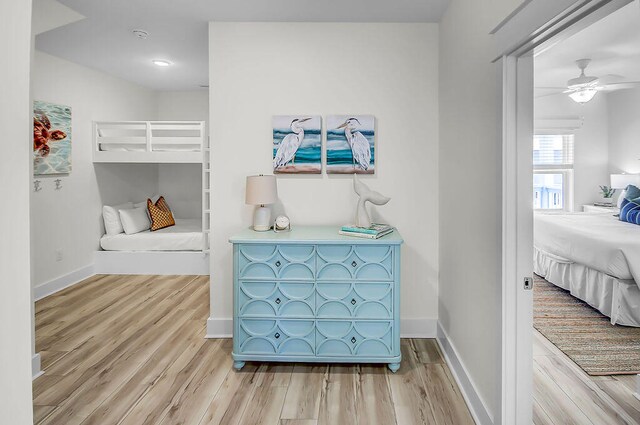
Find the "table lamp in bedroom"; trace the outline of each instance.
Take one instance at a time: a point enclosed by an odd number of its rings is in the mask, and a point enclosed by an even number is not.
[[[625,196],[625,191],[628,185],[640,185],[640,175],[636,174],[611,174],[611,189],[621,190],[620,197],[619,195],[617,205],[620,209],[622,201]]]
[[[276,202],[278,198],[277,189],[277,183],[274,175],[262,175],[248,176],[246,180],[246,196],[245,203],[249,205],[256,205],[253,221],[253,231],[269,231],[271,224],[271,210],[265,206]]]

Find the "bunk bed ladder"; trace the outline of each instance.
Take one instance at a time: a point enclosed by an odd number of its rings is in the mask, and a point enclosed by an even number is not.
[[[202,123],[203,144],[202,177],[202,186],[203,190],[202,197],[202,227],[204,235],[203,248],[203,253],[209,253],[210,249],[211,221],[211,154],[209,137],[204,128],[205,124]]]

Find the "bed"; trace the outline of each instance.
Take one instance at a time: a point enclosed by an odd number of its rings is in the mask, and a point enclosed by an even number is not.
[[[202,251],[204,246],[204,234],[202,230],[202,223],[200,219],[175,219],[177,225],[154,231],[146,231],[128,235],[124,233],[112,235],[104,235],[99,242],[103,250],[108,251]]]
[[[93,163],[203,163],[205,151],[205,123],[200,121],[129,121],[111,122],[95,121],[93,125],[93,140],[94,144]]]
[[[534,272],[557,286],[569,291],[574,296],[586,302],[610,318],[612,324],[617,324],[640,327],[640,248],[640,226],[620,221],[610,213],[595,214],[573,213],[571,214],[536,214],[534,233]]]

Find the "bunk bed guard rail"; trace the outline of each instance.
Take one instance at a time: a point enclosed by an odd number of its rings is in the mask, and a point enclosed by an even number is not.
[[[179,163],[202,163],[205,138],[205,123],[201,121],[116,121],[110,122],[98,121],[93,123],[94,151],[94,162],[150,162],[160,163],[164,162]]]

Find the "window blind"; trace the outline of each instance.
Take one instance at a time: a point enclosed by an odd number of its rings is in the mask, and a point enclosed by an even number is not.
[[[533,147],[533,163],[534,167],[544,168],[548,167],[555,168],[573,168],[574,158],[574,134],[568,134],[566,135],[535,135]]]

